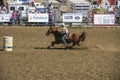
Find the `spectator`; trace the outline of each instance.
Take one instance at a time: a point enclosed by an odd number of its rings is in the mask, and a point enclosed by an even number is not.
[[[49,13],[49,25],[52,25],[53,23],[54,15],[52,11]]]
[[[6,7],[4,5],[0,7],[2,8],[0,9],[1,11],[0,12],[2,13],[6,13],[7,11]]]
[[[16,19],[17,15],[15,9],[12,14],[12,25],[13,27],[16,23]]]
[[[47,8],[48,9],[48,13],[49,13],[54,10],[53,9],[52,3],[50,3]]]
[[[108,9],[108,13],[110,14],[114,14],[114,11],[112,6],[111,5]]]
[[[5,13],[7,13],[7,9],[4,5],[2,9]]]
[[[89,18],[86,17],[85,20],[85,22],[88,28],[89,25]]]
[[[119,6],[117,11],[118,17],[118,23],[120,27],[120,6]]]
[[[93,21],[93,16],[94,14],[92,10],[91,9],[88,13],[88,17],[90,18],[90,21]]]
[[[37,10],[35,10],[35,14],[38,14],[40,12]]]
[[[2,10],[2,7],[0,5],[0,10]]]
[[[17,15],[18,21],[20,26],[22,26],[23,22],[22,17],[22,12],[20,8],[18,8]]]
[[[118,18],[118,13],[117,15],[118,9],[118,7],[115,7],[114,10],[115,17]]]

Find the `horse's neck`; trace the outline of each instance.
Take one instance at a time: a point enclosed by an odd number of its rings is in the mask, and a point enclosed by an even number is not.
[[[59,32],[57,31],[56,30],[53,34],[55,38],[59,38],[61,36]]]

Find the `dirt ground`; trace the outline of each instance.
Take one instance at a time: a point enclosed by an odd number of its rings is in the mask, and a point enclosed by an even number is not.
[[[75,32],[79,34],[83,31],[85,31],[87,36],[85,42],[80,42],[80,46],[75,46],[74,49],[70,50],[71,49],[63,50],[64,46],[62,44],[58,45],[57,45],[52,49],[46,49],[46,47],[50,45],[50,42],[54,40],[53,35],[47,36],[45,36],[45,34],[48,29],[48,27],[10,27],[12,26],[4,27],[0,26],[0,80],[120,80],[120,28],[69,28],[70,32]],[[13,51],[11,52],[3,51],[3,36],[12,36],[13,38]]]

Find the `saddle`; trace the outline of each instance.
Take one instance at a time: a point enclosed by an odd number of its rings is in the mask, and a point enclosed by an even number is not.
[[[65,39],[70,39],[71,37],[71,33],[69,32]]]

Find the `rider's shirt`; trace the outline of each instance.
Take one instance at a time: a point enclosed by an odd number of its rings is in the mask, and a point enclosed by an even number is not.
[[[68,34],[68,30],[67,27],[63,27],[62,30],[63,35],[64,33]]]

